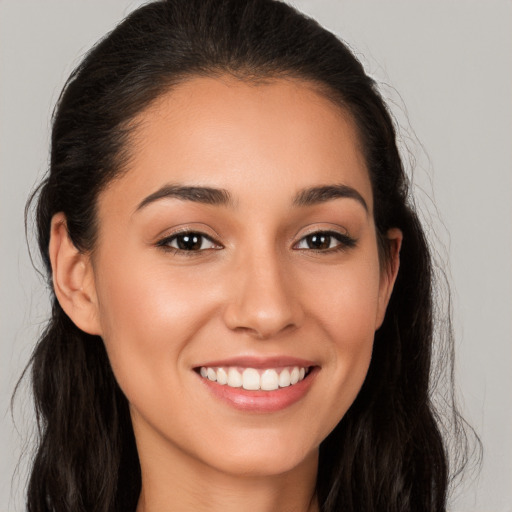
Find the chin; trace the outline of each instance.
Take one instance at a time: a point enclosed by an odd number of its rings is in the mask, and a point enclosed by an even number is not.
[[[219,452],[209,454],[208,458],[221,472],[229,474],[256,478],[263,477],[283,475],[306,464],[310,466],[313,461],[315,466],[318,455],[318,445],[310,446],[309,450],[304,448],[310,444],[303,439],[294,440],[287,436],[274,436],[265,435],[245,441],[241,444],[232,439],[229,443],[228,448]]]
[[[224,473],[241,476],[249,478],[261,478],[284,475],[293,471],[302,466],[306,461],[314,458],[310,455],[298,458],[267,456],[267,457],[259,455],[252,457],[246,457],[243,459],[234,459],[226,460],[220,470]],[[313,457],[317,459],[317,452],[316,450]]]

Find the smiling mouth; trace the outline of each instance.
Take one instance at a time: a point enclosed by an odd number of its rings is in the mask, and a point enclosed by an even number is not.
[[[198,372],[202,378],[232,388],[241,388],[252,391],[273,391],[283,388],[291,387],[304,380],[311,371],[311,367],[290,366],[277,368],[257,369],[249,367],[244,368],[231,366],[209,367],[203,367],[198,368]]]

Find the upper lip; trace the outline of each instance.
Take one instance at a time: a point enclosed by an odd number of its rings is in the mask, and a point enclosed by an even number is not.
[[[239,367],[261,369],[284,367],[307,367],[316,366],[316,363],[310,360],[283,355],[278,355],[267,357],[255,356],[240,356],[204,362],[196,367]]]

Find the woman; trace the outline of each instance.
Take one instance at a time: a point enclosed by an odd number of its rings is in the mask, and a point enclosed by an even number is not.
[[[28,492],[29,511],[132,510],[143,512],[174,510],[225,510],[376,511],[444,511],[449,473],[446,452],[429,396],[432,342],[432,271],[428,247],[410,200],[390,116],[372,81],[348,49],[331,34],[283,3],[267,0],[176,0],[151,3],[133,13],[91,51],[67,82],[54,116],[50,172],[36,196],[39,245],[54,292],[53,315],[32,359],[33,387],[41,429]]]

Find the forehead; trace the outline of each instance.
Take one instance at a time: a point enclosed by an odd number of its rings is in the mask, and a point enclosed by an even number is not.
[[[277,79],[257,83],[242,81],[232,77],[207,78],[197,76],[182,83],[161,96],[134,120],[129,146],[130,157],[125,173],[120,180],[107,190],[121,186],[125,200],[136,199],[159,188],[166,183],[209,186],[230,190],[234,197],[248,193],[255,199],[271,199],[276,191],[293,193],[307,187],[330,184],[341,184],[353,187],[364,197],[371,210],[372,206],[371,186],[354,122],[348,113],[330,100],[310,83],[292,79]]]

